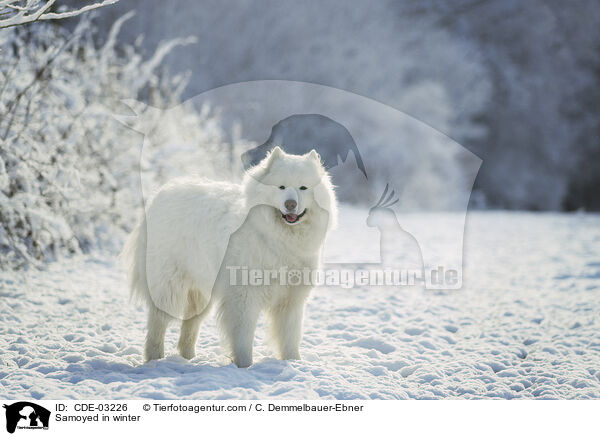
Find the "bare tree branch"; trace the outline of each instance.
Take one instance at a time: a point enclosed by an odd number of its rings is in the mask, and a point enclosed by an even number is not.
[[[104,1],[83,7],[77,10],[58,13],[48,13],[41,16],[39,20],[48,20],[61,19],[73,17],[92,10],[117,3],[119,0],[104,0]]]
[[[56,3],[56,0],[26,0],[25,4],[23,0],[0,0],[0,16],[4,16],[7,14],[13,14],[8,18],[4,18],[0,19],[0,29],[31,23],[40,20],[50,20],[63,19],[77,16],[83,13],[109,5],[115,4],[119,0],[106,0],[85,6],[79,9],[61,12],[49,12],[50,8]]]

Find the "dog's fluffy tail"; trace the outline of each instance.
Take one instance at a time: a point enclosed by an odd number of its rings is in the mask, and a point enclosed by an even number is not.
[[[143,214],[137,225],[128,237],[120,256],[121,261],[127,273],[131,299],[137,302],[148,303],[149,294],[146,273],[147,227],[145,214]]]

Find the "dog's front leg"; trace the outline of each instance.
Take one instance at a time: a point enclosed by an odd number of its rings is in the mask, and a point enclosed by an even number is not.
[[[304,307],[304,298],[290,298],[287,302],[274,308],[270,311],[271,319],[271,334],[278,349],[280,358],[286,360],[293,360],[300,359],[299,347],[301,342]]]
[[[222,302],[218,319],[220,327],[225,340],[230,349],[234,363],[239,367],[243,368],[251,366],[253,361],[252,357],[254,336],[257,322],[260,312],[260,306],[251,298],[246,298],[237,294],[237,297],[229,298]]]

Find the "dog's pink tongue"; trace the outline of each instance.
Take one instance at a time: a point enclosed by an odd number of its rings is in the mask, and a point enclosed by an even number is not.
[[[298,216],[299,215],[293,214],[286,214],[286,217],[287,221],[291,222],[295,222],[297,220]]]

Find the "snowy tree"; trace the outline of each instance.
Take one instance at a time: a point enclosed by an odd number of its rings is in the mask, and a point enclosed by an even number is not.
[[[593,0],[578,0],[567,7],[558,0],[509,1],[454,0],[450,2],[428,2],[421,5],[423,14],[437,17],[438,26],[473,42],[487,72],[492,90],[490,98],[476,116],[475,121],[485,127],[488,136],[485,140],[464,138],[462,142],[484,159],[477,183],[492,206],[534,210],[587,208],[596,210],[600,207],[590,192],[598,188],[592,173],[597,169],[599,142],[593,126],[598,117],[598,74],[592,60],[597,58],[600,36],[599,32],[600,10]]]
[[[190,33],[200,38],[191,56],[173,52],[168,61],[174,68],[193,69],[194,77],[187,91],[190,96],[228,83],[267,79],[296,80],[332,86],[372,98],[402,110],[448,135],[480,156],[484,161],[477,180],[477,187],[490,206],[521,209],[560,209],[575,200],[582,188],[593,192],[595,179],[582,175],[597,170],[593,158],[599,146],[593,125],[598,113],[595,91],[598,87],[598,78],[592,65],[600,46],[600,9],[596,0],[574,0],[567,6],[559,0],[534,0],[527,2],[514,0],[388,1],[372,2],[325,0],[317,2],[295,2],[288,0],[264,0],[258,8],[253,1],[238,1],[234,10],[228,4],[214,0],[203,0],[199,8],[197,0],[179,0],[180,8],[163,13],[159,0],[131,0],[106,9],[101,25],[108,26],[115,14],[137,6],[141,12],[122,35],[131,41],[150,28],[143,44],[149,50],[162,39]],[[568,208],[595,208],[587,194]],[[402,157],[390,150],[391,155],[382,155],[381,165]]]
[[[157,108],[178,106],[188,75],[170,75],[160,66],[164,57],[174,46],[194,42],[189,39],[170,40],[160,45],[152,56],[144,59],[135,46],[119,46],[116,42],[117,34],[131,13],[117,19],[102,45],[95,42],[94,27],[88,18],[83,19],[72,32],[48,23],[14,27],[0,31],[0,266],[38,265],[64,254],[85,252],[95,248],[120,249],[121,237],[136,221],[141,201],[139,164],[142,139],[139,134],[118,122],[112,115],[129,111],[120,100],[143,97]],[[221,137],[209,111],[200,113],[186,105],[177,108],[178,120],[163,120],[161,110],[154,110],[155,117],[139,117],[138,123],[150,123],[161,128],[152,136],[157,154],[175,135],[166,135],[166,129],[177,130],[176,122],[185,123],[186,139],[200,148],[219,141]],[[169,171],[152,168],[157,176]]]

